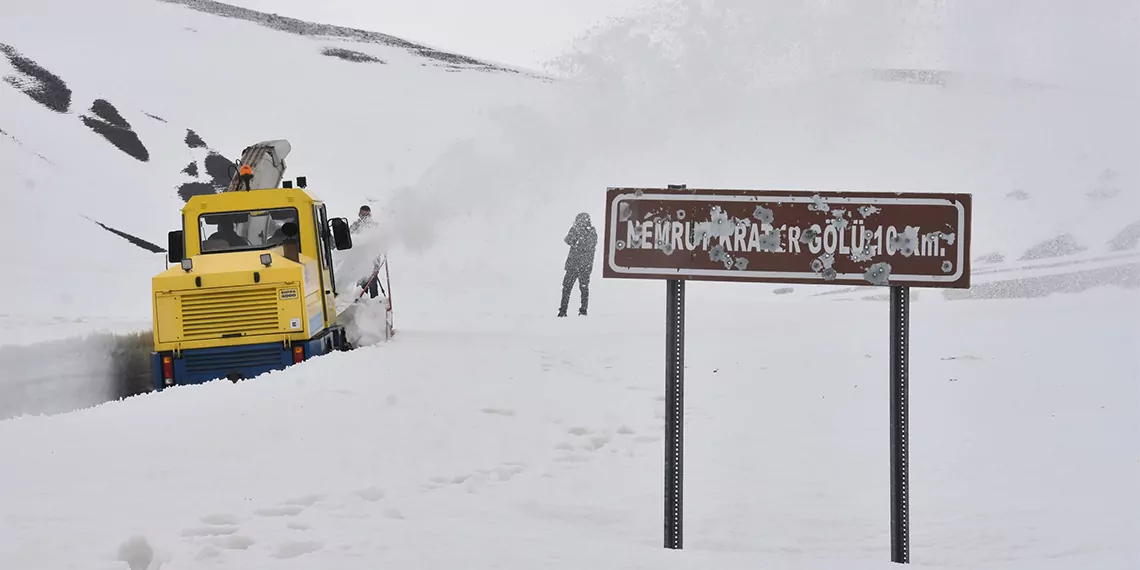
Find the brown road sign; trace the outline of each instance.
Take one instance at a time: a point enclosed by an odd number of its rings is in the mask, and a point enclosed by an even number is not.
[[[607,191],[603,277],[880,286],[898,285],[939,288],[970,288],[969,243],[971,219],[971,194],[757,190],[611,188]]]

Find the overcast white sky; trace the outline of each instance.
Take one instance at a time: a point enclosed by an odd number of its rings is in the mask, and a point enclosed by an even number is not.
[[[575,36],[608,17],[622,14],[643,0],[226,0],[228,3],[266,12],[324,23],[342,25],[390,34],[468,55],[536,69],[540,62],[559,54]]]

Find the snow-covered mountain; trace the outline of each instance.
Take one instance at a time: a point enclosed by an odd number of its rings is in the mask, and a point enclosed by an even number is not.
[[[975,287],[964,295],[919,290],[913,309],[912,384],[913,560],[929,568],[1134,568],[1140,557],[1132,538],[1139,532],[1137,383],[1135,310],[1140,279],[1140,138],[1138,133],[1135,7],[1125,2],[986,5],[867,2],[843,8],[822,0],[790,5],[769,0],[673,0],[598,30],[542,74],[378,33],[317,24],[201,0],[41,0],[4,6],[0,26],[0,236],[6,244],[0,312],[0,568],[205,568],[536,566],[887,568],[886,306],[827,301],[882,297],[879,290],[797,287],[693,283],[688,291],[686,551],[660,549],[663,284],[593,279],[590,317],[555,320],[567,225],[582,210],[600,223],[606,185],[665,185],[973,192]],[[366,202],[384,223],[377,245],[390,249],[398,339],[247,381],[181,388],[72,411],[114,398],[148,344],[150,277],[166,264],[131,235],[162,246],[186,197],[218,188],[238,151],[255,141],[290,139],[287,179],[302,174],[335,215],[350,217]],[[1018,35],[983,31],[988,21],[1024,23]]]
[[[30,306],[56,305],[77,317],[148,316],[148,277],[162,267],[160,257],[118,246],[123,242],[79,216],[85,216],[163,246],[183,200],[195,193],[212,190],[228,175],[228,164],[247,144],[268,138],[287,138],[295,142],[290,174],[309,174],[317,192],[350,216],[363,201],[382,201],[397,188],[414,182],[435,157],[463,137],[487,131],[477,114],[492,105],[511,105],[511,91],[523,98],[546,85],[532,75],[379,34],[308,24],[208,2],[115,2],[112,6],[51,2],[6,8],[1,74],[5,77],[1,124],[6,186],[24,191],[5,193],[6,211],[21,213],[2,230],[9,241],[49,231],[52,237],[36,237],[39,247],[14,250],[15,261],[61,277],[47,280],[21,271],[14,285],[27,293],[1,302],[0,313],[19,316]],[[87,255],[44,255],[64,247],[73,253],[77,243],[94,246]],[[82,271],[86,285],[78,288],[63,275]],[[103,254],[122,255],[119,267],[108,268]],[[76,16],[63,22],[55,15],[68,10]],[[432,135],[446,126],[448,139]]]

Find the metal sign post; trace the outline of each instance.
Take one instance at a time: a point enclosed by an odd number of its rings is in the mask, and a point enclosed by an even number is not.
[[[909,336],[909,286],[892,286],[890,296],[890,346],[889,350],[890,366],[890,450],[891,554],[892,563],[909,563],[909,502],[908,465],[908,417],[909,387],[908,378]]]
[[[683,458],[684,382],[684,350],[685,282],[679,279],[667,280],[666,327],[666,379],[665,508],[665,548],[681,550],[683,542]]]

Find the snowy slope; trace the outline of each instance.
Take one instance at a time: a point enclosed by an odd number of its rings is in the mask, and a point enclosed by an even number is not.
[[[223,18],[174,3],[134,0],[114,4],[132,18],[107,18],[106,7],[62,1],[11,7],[0,32],[12,48],[60,79],[72,93],[66,114],[49,110],[5,82],[0,127],[4,131],[6,184],[21,189],[33,183],[36,191],[4,196],[25,213],[3,228],[7,239],[30,235],[56,217],[72,231],[56,231],[60,241],[40,242],[42,249],[16,251],[18,261],[36,266],[41,254],[90,237],[99,252],[121,242],[77,216],[82,214],[164,246],[165,232],[176,227],[180,183],[196,181],[180,172],[195,162],[201,182],[210,182],[205,156],[210,149],[229,159],[257,140],[284,137],[295,142],[290,174],[308,174],[315,190],[348,217],[366,200],[382,201],[397,186],[414,182],[433,157],[459,138],[482,131],[477,111],[490,104],[511,104],[494,86],[541,89],[544,84],[525,75],[477,64],[383,36],[355,38],[298,35],[237,18]],[[148,315],[147,284],[150,275],[163,268],[158,257],[139,259],[140,253],[125,247],[124,258],[133,260],[115,276],[99,277],[96,266],[54,255],[43,270],[57,275],[77,263],[91,280],[81,289],[62,279],[25,288],[33,297],[5,298],[0,313],[21,314],[24,307],[55,304],[69,295],[79,312],[98,307],[105,315]],[[80,117],[97,97],[110,101],[138,135],[150,156],[143,162],[113,147],[81,123]],[[262,44],[273,45],[273,56],[254,66],[233,64]],[[83,53],[61,48],[54,35],[28,31],[50,29],[60,37],[85,38]],[[379,62],[354,62],[322,54],[331,49],[374,55]],[[0,60],[0,74],[25,79],[7,60]],[[128,66],[117,63],[127,53],[152,54]],[[189,148],[188,129],[204,141],[208,148]],[[76,17],[65,23],[56,21],[55,13],[71,10]],[[452,90],[464,93],[457,106],[447,98]],[[442,128],[449,132],[447,139],[431,135]],[[107,20],[94,28],[87,22]]]
[[[530,67],[562,52],[580,31],[602,20],[628,11],[643,0],[549,0],[539,3],[528,0],[484,0],[478,3],[465,3],[452,0],[421,0],[411,3],[398,0],[372,0],[368,2],[349,0],[327,0],[317,3],[300,0],[236,0],[229,3],[247,8],[315,22],[379,30],[433,44],[468,55]]]
[[[24,343],[101,329],[145,330],[149,323],[148,283],[164,261],[83,219],[81,214],[163,245],[189,182],[211,185],[209,166],[258,140],[285,137],[293,143],[288,176],[302,174],[340,216],[369,201],[385,223],[378,240],[391,248],[397,340],[244,382],[175,389],[59,415],[1,420],[0,567],[132,568],[228,568],[490,567],[887,568],[886,315],[881,303],[828,303],[822,286],[774,296],[769,287],[695,283],[689,288],[687,550],[660,549],[662,284],[594,280],[590,318],[554,320],[563,257],[560,238],[578,210],[600,218],[604,186],[634,184],[971,191],[976,195],[975,254],[1001,253],[1011,281],[1055,262],[1133,253],[1112,243],[1137,216],[1136,130],[1127,32],[1089,32],[1129,21],[1129,13],[1087,10],[1050,24],[1090,44],[1081,57],[1116,57],[1119,75],[1097,82],[1042,70],[1013,57],[1007,70],[863,51],[844,61],[843,17],[868,37],[914,17],[887,2],[839,15],[799,14],[821,58],[787,59],[775,48],[759,64],[791,60],[802,73],[757,82],[779,66],[746,67],[750,45],[712,16],[694,24],[680,8],[772,8],[771,3],[678,2],[633,25],[668,41],[663,56],[621,23],[569,59],[580,75],[556,81],[455,58],[440,59],[388,36],[309,25],[198,1],[116,0],[95,4],[48,0],[5,7],[0,41],[62,79],[74,93],[68,113],[50,111],[9,82],[0,83],[0,181],[5,187],[0,238],[34,247],[5,249],[6,266],[20,269],[0,290],[0,343]],[[1115,276],[1091,291],[1026,300],[953,301],[923,290],[912,308],[912,559],[927,568],[1135,568],[1140,560],[1133,538],[1140,530],[1140,415],[1137,410],[1137,277],[1114,260]],[[85,340],[0,347],[0,416],[63,412],[114,397],[102,382],[131,369],[108,355],[125,342],[96,335]],[[111,102],[148,150],[144,162],[111,145],[80,119],[98,98]],[[883,68],[953,66],[949,80],[933,85],[903,81]],[[1067,233],[1084,249],[1072,255],[1019,261],[1032,247]],[[1022,72],[1056,87],[1041,90],[1013,80]],[[19,76],[20,63],[0,58],[0,77]],[[759,29],[772,47],[799,33],[790,25],[787,37]],[[1109,191],[1088,195],[1107,168]]]

